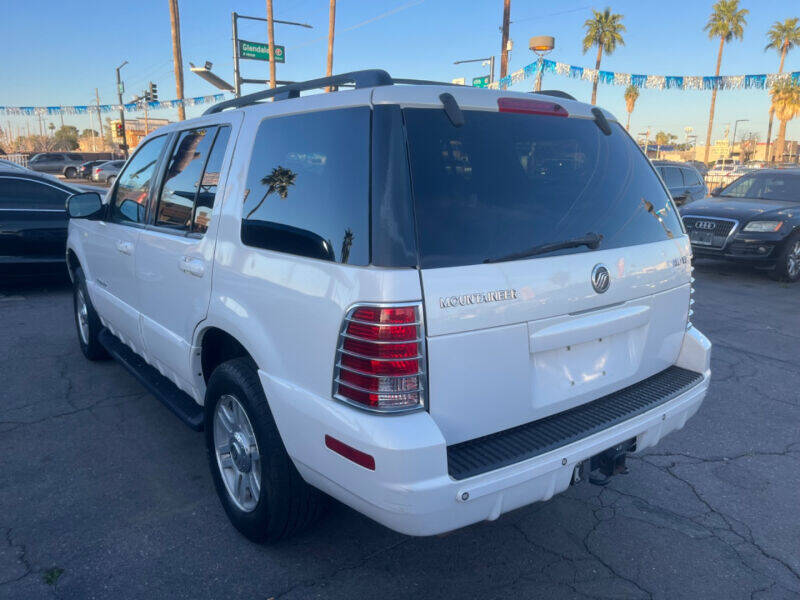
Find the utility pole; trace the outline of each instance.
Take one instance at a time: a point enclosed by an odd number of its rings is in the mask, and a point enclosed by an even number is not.
[[[183,78],[181,45],[180,34],[180,24],[177,0],[168,0],[169,2],[173,51],[173,57],[176,86],[177,99],[181,101],[178,107],[178,120],[185,120],[185,108],[182,101],[184,92],[183,88],[184,86]]]
[[[326,76],[331,77],[333,68],[333,52],[334,42],[335,24],[336,0],[330,0],[329,19],[328,51],[327,58],[327,63]],[[335,90],[334,86],[328,86],[325,91],[330,92]]]
[[[510,13],[510,0],[504,0],[504,6],[502,32],[501,62],[500,69],[500,79],[506,77],[508,69],[508,43],[509,35]]]
[[[101,140],[101,147],[105,148],[104,137],[104,133],[101,114],[100,108],[98,87],[95,90],[97,111],[99,127],[99,131]]]
[[[273,9],[273,0],[266,0],[267,8],[268,38],[270,75],[270,88],[276,88],[276,72],[274,34]]]
[[[126,160],[128,157],[128,148],[126,135],[123,99],[122,97],[124,89],[120,76],[120,71],[129,61],[124,61],[120,66],[116,68],[116,74],[119,108],[119,113],[122,132],[122,142],[121,146]]]
[[[238,37],[238,25],[237,21],[238,15],[236,12],[232,12],[232,25],[233,47],[234,73],[234,94],[236,98],[240,97],[241,91],[239,60]]]

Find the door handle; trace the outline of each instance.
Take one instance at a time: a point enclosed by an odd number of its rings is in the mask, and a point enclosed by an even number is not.
[[[116,247],[119,252],[127,255],[131,255],[133,251],[133,243],[126,241],[118,240],[116,243]]]
[[[188,257],[189,256],[182,256],[179,262],[179,268],[184,272],[197,277],[203,277],[205,270],[205,264],[201,259]]]

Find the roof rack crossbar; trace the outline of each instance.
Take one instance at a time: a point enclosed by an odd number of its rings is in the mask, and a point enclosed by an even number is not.
[[[257,102],[271,98],[280,100],[300,97],[300,92],[325,87],[353,83],[356,89],[368,87],[374,87],[388,85],[392,85],[393,81],[391,77],[386,71],[378,69],[371,69],[352,72],[295,83],[257,92],[222,102],[214,105],[205,111],[203,115],[215,114],[229,108],[237,108],[253,104]]]
[[[393,79],[386,71],[378,69],[372,69],[346,73],[328,77],[319,78],[303,82],[293,83],[227,100],[214,105],[205,111],[204,115],[214,114],[230,108],[238,108],[249,105],[271,98],[277,101],[296,98],[300,97],[300,92],[332,86],[355,87],[356,89],[397,84],[426,85],[460,86],[460,84],[427,80],[409,79]]]

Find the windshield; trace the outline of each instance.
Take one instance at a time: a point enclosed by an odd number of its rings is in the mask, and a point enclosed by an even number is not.
[[[769,173],[756,173],[744,175],[723,189],[719,195],[726,197],[760,199],[781,201],[800,202],[800,171],[795,172]]]
[[[613,122],[611,135],[604,135],[594,121],[586,119],[480,111],[464,111],[465,125],[454,128],[443,109],[404,109],[419,243],[419,258],[422,269],[489,262],[522,253],[535,246],[552,244],[555,249],[539,256],[592,251],[665,240],[682,234],[681,225],[668,195],[649,162],[620,126]],[[600,244],[564,246],[564,242],[590,235],[600,236]]]

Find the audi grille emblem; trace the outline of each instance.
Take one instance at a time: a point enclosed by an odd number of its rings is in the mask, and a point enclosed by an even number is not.
[[[711,221],[698,221],[694,224],[695,229],[710,230],[715,230],[715,223]]]
[[[591,281],[593,288],[598,294],[606,292],[610,286],[610,275],[608,269],[602,264],[598,264],[594,266],[591,275]]]

